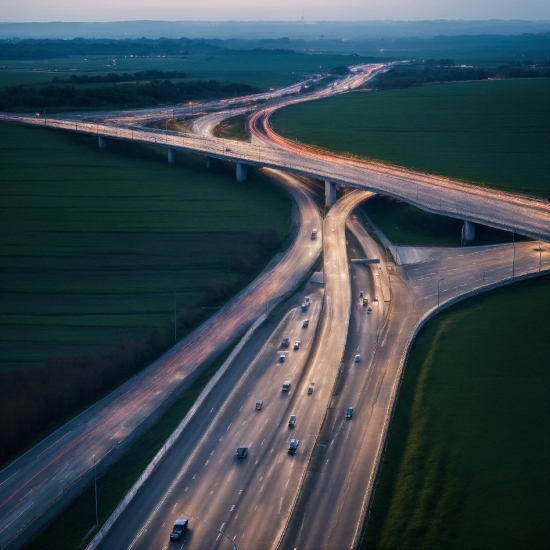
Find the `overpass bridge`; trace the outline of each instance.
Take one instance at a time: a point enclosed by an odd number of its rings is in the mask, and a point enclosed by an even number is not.
[[[205,136],[127,126],[1,114],[0,122],[16,123],[57,129],[97,136],[99,147],[105,147],[109,138],[157,145],[167,148],[167,162],[174,162],[176,149],[206,156],[207,168],[212,158],[235,162],[237,181],[246,180],[248,167],[265,167],[282,170],[324,181],[326,202],[330,206],[335,202],[337,185],[375,192],[401,200],[427,211],[464,220],[463,234],[467,241],[473,239],[474,224],[478,223],[550,242],[550,203],[542,199],[532,198],[459,182],[451,179],[420,173],[405,169],[332,154],[320,150],[308,149],[281,139],[279,144],[268,145],[261,141],[250,143]]]

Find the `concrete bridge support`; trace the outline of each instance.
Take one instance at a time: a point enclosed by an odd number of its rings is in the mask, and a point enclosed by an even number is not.
[[[106,140],[107,139],[101,136],[98,136],[98,144],[99,148],[105,148],[107,144]]]
[[[336,201],[336,184],[327,180],[325,180],[325,205],[328,206],[332,206]]]
[[[466,241],[473,241],[475,238],[475,223],[473,222],[468,221],[464,221],[463,230],[462,228],[463,235],[463,239]]]
[[[247,167],[244,163],[237,162],[236,165],[236,180],[240,182],[246,180],[247,178]]]
[[[207,169],[210,169],[211,163],[211,158],[207,156],[205,158],[205,164]]]
[[[168,163],[174,163],[175,161],[175,149],[171,148],[168,148],[167,151],[167,157]]]

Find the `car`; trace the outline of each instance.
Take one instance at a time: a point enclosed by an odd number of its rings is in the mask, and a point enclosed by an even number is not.
[[[179,518],[175,521],[172,532],[170,534],[170,540],[180,540],[183,535],[188,529],[188,519]]]
[[[286,348],[288,347],[290,342],[288,337],[284,337],[282,340],[281,345],[281,347]]]
[[[288,449],[288,453],[291,454],[295,454],[299,445],[299,440],[297,439],[291,439]]]
[[[306,296],[304,302],[305,300],[305,303],[309,305],[311,301],[310,296]]]
[[[231,148],[227,147],[226,147],[225,151],[227,152],[231,152]]]
[[[263,400],[257,400],[255,406],[256,410],[261,410],[263,406]]]
[[[283,392],[287,392],[290,391],[291,387],[291,382],[289,381],[285,381],[282,385],[282,390]]]
[[[363,298],[364,292],[362,291],[360,291],[360,298]]]
[[[346,418],[349,419],[351,419],[353,415],[354,409],[353,407],[348,407],[346,414]]]
[[[367,314],[370,314],[372,312],[372,308],[370,305],[367,309]]]
[[[314,387],[313,386],[309,386],[307,392],[308,395],[312,395],[314,391]]]
[[[378,302],[379,300],[378,295],[375,295],[373,299],[373,301]]]
[[[296,415],[294,414],[292,414],[289,419],[288,424],[289,427],[294,427],[296,423],[297,419]]]
[[[236,454],[237,458],[241,459],[246,457],[248,454],[248,448],[244,447],[239,447],[236,452]]]
[[[286,355],[284,354],[280,354],[278,360],[278,362],[283,363],[281,362],[285,362],[286,358]]]
[[[303,328],[307,328],[309,325],[309,319],[305,319],[307,320],[304,320],[302,326]]]
[[[356,354],[355,357],[355,363],[357,363],[361,361],[361,357],[360,354]]]
[[[363,306],[367,306],[368,304],[368,297],[364,297],[363,300],[362,304]]]
[[[300,348],[300,346],[301,342],[299,341],[295,341],[294,344],[294,350],[296,350]]]

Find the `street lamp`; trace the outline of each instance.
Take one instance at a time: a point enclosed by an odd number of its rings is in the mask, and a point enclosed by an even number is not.
[[[446,279],[444,278],[440,278],[438,281],[438,304],[437,306],[439,310],[440,304],[440,283]]]

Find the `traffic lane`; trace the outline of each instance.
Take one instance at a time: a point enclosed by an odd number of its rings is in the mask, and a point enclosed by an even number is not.
[[[240,495],[246,492],[250,476],[253,472],[250,471],[251,463],[245,464],[248,460],[253,461],[256,456],[261,460],[261,456],[257,456],[260,450],[263,442],[257,445],[258,441],[252,439],[257,437],[258,429],[254,430],[252,425],[245,429],[244,425],[249,423],[246,418],[241,422],[243,414],[240,419],[233,422],[226,430],[226,435],[221,436],[220,441],[228,442],[230,448],[228,457],[226,452],[222,452],[222,460],[225,464],[226,460],[230,459],[230,464],[231,472],[225,481],[216,482],[206,479],[207,484],[212,483],[214,488],[209,492],[215,491],[215,496],[211,502],[201,510],[196,505],[194,514],[215,525],[219,525],[222,523],[229,524],[229,521],[223,521],[229,513],[229,520],[233,515],[238,516]],[[266,406],[264,400],[264,409],[253,413],[253,418],[265,417],[272,420],[272,414],[270,417],[270,411],[275,401],[274,396],[269,397],[269,391],[273,392],[274,388],[273,377],[277,377],[278,373],[274,371],[273,362],[268,360],[267,365],[263,367],[262,371],[270,371],[265,373],[269,379],[266,384],[270,387],[258,390],[264,395],[268,404]],[[246,443],[250,445],[249,456],[241,463],[236,461],[234,453],[237,446],[243,445],[242,437],[245,430],[247,436],[250,436],[251,441]],[[289,332],[287,328],[277,334],[274,338],[276,342],[280,342],[283,335]],[[276,396],[280,398],[280,385],[276,383]],[[199,498],[204,502],[204,491],[198,490]],[[204,541],[196,538],[195,540],[200,546],[210,542]],[[186,504],[187,509],[194,504],[188,498]],[[269,434],[274,431],[273,428],[268,426],[265,432]],[[197,477],[193,478],[195,483],[201,479],[198,473]],[[265,422],[259,430],[259,436],[265,426]],[[277,344],[275,343],[271,351],[277,350]],[[221,508],[216,515],[215,508]],[[225,489],[225,496],[220,492]],[[214,517],[217,515],[222,516],[217,519]],[[223,539],[219,544],[224,544]],[[248,414],[243,415],[248,418]],[[241,471],[236,471],[239,467]],[[199,489],[198,484],[195,489]],[[282,399],[286,399],[285,395]],[[232,443],[229,442],[233,438]],[[281,420],[279,417],[279,424]]]
[[[231,507],[223,500],[226,493],[230,499],[234,492],[244,488],[234,489],[245,484],[241,474],[242,467],[235,459],[236,448],[244,443],[248,445],[252,442],[249,457],[244,461],[248,463],[255,453],[254,448],[261,448],[259,439],[263,430],[274,431],[266,428],[266,421],[277,422],[277,407],[281,384],[275,384],[274,377],[278,376],[277,358],[281,340],[284,334],[293,332],[295,326],[277,328],[260,356],[256,358],[257,366],[252,365],[250,379],[234,392],[226,404],[222,405],[215,418],[209,417],[209,425],[206,431],[195,435],[195,440],[200,434],[202,441],[199,453],[194,446],[195,457],[184,466],[185,471],[180,470],[178,474],[178,486],[170,488],[173,478],[164,476],[164,486],[152,478],[148,483],[150,495],[145,499],[136,499],[115,526],[102,547],[124,547],[130,544],[146,522],[148,527],[134,543],[135,548],[158,546],[164,539],[158,524],[167,510],[174,506],[178,494],[185,493],[187,512],[219,525],[224,521],[214,521],[217,512],[224,516]],[[290,363],[304,363],[309,351],[307,341],[294,355]],[[311,324],[314,329],[320,307],[320,300],[315,300],[311,307]],[[254,411],[255,394],[264,396],[264,408],[260,411]],[[163,462],[153,477],[159,477],[158,472],[178,471],[169,463]],[[157,513],[143,519],[143,510],[152,510],[159,501],[164,503]],[[200,538],[194,537],[195,544],[200,544]],[[298,314],[292,313],[290,317],[295,320]],[[181,440],[187,439],[186,434],[182,434]],[[252,440],[244,442],[243,438]],[[276,397],[270,398],[271,393]]]
[[[166,357],[160,360],[116,391],[104,401],[79,418],[79,423],[75,429],[76,421],[70,424],[72,432],[61,438],[56,433],[23,457],[2,471],[3,480],[0,520],[2,524],[0,542],[5,542],[42,509],[59,496],[75,479],[93,467],[94,455],[98,462],[141,422],[199,364],[216,351],[216,347],[225,345],[232,340],[252,316],[260,314],[266,308],[266,299],[275,298],[308,270],[320,248],[320,244],[311,243],[310,234],[312,227],[318,225],[319,215],[315,204],[298,181],[288,176],[279,176],[276,181],[288,189],[305,215],[295,242],[272,272],[265,272],[235,301],[224,312],[205,324],[192,342],[183,341]],[[300,245],[303,241],[310,249],[310,255],[304,255]]]
[[[365,194],[358,191],[352,191],[339,200],[331,209],[325,221],[324,231],[326,283],[325,309],[317,346],[312,361],[320,365],[328,388],[326,398],[319,402],[319,422],[316,427],[315,434],[319,430],[327,409],[330,405],[332,391],[344,354],[346,343],[351,303],[349,276],[345,241],[345,221],[350,211],[365,198]],[[305,524],[300,503],[306,498],[307,502],[320,506],[323,496],[312,499],[307,497],[310,491],[310,475],[303,471],[305,481],[281,543],[283,547],[291,547],[303,531],[310,531],[311,523],[307,519]],[[318,456],[312,459],[313,463],[319,460]]]
[[[379,323],[378,317],[382,318],[383,310],[376,307],[370,315],[362,304],[361,291],[366,295],[373,295],[381,290],[378,279],[374,277],[370,268],[359,264],[351,264],[350,270],[351,276],[352,302],[348,339],[342,367],[334,393],[331,405],[319,443],[318,454],[309,472],[311,486],[307,492],[312,492],[307,500],[302,499],[296,513],[298,521],[292,523],[283,548],[322,548],[336,524],[340,522],[340,508],[349,478],[349,468],[356,458],[355,448],[355,434],[352,427],[357,421],[357,409],[366,380],[371,376],[373,359]],[[351,238],[350,256],[363,257],[366,252],[357,250]],[[354,407],[354,413],[351,419],[346,419],[346,411],[349,406]],[[358,352],[362,359],[356,363],[355,356]],[[341,546],[325,546],[330,549]]]
[[[437,305],[438,289],[441,302],[460,295],[467,291],[500,281],[527,273],[536,272],[539,268],[544,269],[545,265],[537,248],[538,244],[531,242],[517,243],[515,254],[511,245],[501,245],[493,247],[473,247],[469,249],[451,249],[444,251],[433,261],[410,265],[402,268],[407,279],[407,283],[417,297],[423,308],[428,309]]]

